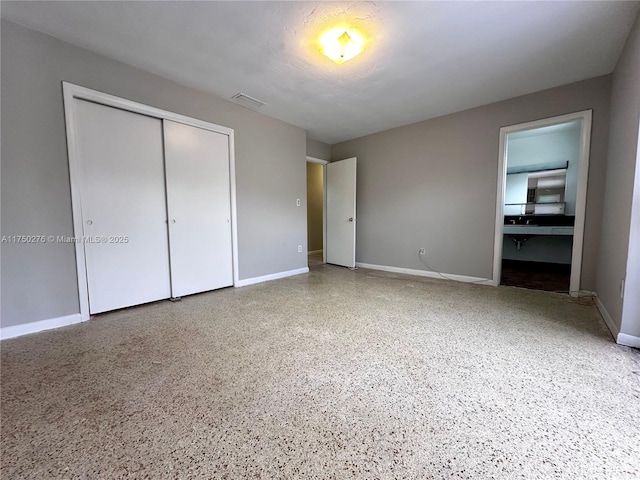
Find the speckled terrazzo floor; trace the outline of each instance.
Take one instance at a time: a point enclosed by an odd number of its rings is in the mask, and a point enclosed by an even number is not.
[[[320,265],[304,275],[238,289],[230,289],[189,297],[178,303],[162,302],[103,315],[88,323],[2,342],[1,479],[28,478],[252,478],[421,479],[436,478],[513,479],[628,479],[640,476],[640,351],[615,345],[590,300],[506,287],[498,288]]]

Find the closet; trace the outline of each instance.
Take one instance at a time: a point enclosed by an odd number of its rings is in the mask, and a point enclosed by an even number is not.
[[[233,285],[233,259],[231,214],[230,135],[187,124],[143,114],[73,97],[73,143],[75,190],[74,203],[80,202],[82,232],[78,232],[79,220],[75,219],[77,241],[83,249],[89,313],[93,314],[172,297],[178,297]],[[79,210],[74,204],[74,217]]]
[[[229,286],[233,284],[230,212],[229,145],[227,135],[165,120],[164,129],[167,198],[169,225],[169,235],[172,296],[176,297]]]

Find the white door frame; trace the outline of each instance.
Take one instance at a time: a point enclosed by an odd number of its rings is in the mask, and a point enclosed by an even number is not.
[[[310,163],[318,164],[322,166],[323,174],[323,250],[323,263],[326,263],[326,249],[327,233],[326,202],[326,165],[331,162],[310,156],[306,156],[306,161]],[[307,228],[307,235],[308,233],[308,226]]]
[[[74,99],[81,99],[164,120],[169,120],[227,135],[229,137],[231,209],[232,249],[234,287],[239,282],[238,273],[238,249],[237,226],[234,130],[232,129],[153,107],[63,81],[63,93],[70,179],[74,235],[75,239],[81,239],[83,230],[82,207],[80,189],[80,161],[76,144],[77,130],[77,117],[74,106]],[[81,321],[87,321],[90,317],[84,245],[81,241],[75,241],[75,248]]]
[[[573,243],[569,294],[577,297],[580,293],[580,281],[582,261],[587,188],[591,133],[592,115],[592,109],[577,112],[504,127],[500,129],[499,159],[498,168],[494,251],[494,259],[492,285],[496,286],[500,285],[503,247],[504,206],[507,162],[506,136],[510,133],[564,123],[576,120],[582,120],[576,201],[575,219]]]

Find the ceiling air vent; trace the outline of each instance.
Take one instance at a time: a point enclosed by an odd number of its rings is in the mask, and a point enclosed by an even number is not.
[[[267,104],[259,100],[244,93],[239,93],[231,97],[236,103],[251,109],[257,109]]]

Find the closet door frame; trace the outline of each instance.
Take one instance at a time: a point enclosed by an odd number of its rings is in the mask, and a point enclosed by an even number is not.
[[[77,134],[77,115],[75,111],[75,99],[84,100],[107,106],[164,120],[168,120],[227,135],[229,143],[229,159],[231,218],[233,286],[238,285],[238,251],[235,162],[234,133],[233,129],[178,114],[66,82],[62,81],[70,180],[74,237],[81,238],[83,234],[83,223],[82,204],[80,180],[80,160],[76,142]],[[81,321],[86,321],[90,319],[86,262],[84,245],[80,242],[75,242],[75,249]]]

